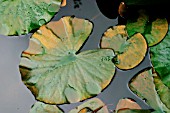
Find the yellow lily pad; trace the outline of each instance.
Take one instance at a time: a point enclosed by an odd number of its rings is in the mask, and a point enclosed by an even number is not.
[[[145,38],[139,33],[138,33],[134,35],[128,39],[126,29],[125,31],[125,26],[121,26],[116,26],[107,30],[102,38],[101,43],[101,48],[109,48],[114,50],[117,56],[115,57],[115,61],[114,61],[116,66],[121,69],[130,69],[135,67],[140,64],[143,60],[146,54],[147,50],[147,44]]]

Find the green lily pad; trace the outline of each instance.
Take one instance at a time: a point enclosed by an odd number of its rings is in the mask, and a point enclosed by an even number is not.
[[[92,98],[94,99],[91,99],[86,102],[85,102],[79,106],[77,106],[74,110],[73,108],[70,112],[69,110],[69,113],[109,113],[108,108],[107,110],[107,106],[105,106],[105,105],[101,100],[97,98]]]
[[[31,109],[29,113],[64,113],[55,105],[50,105],[40,102],[36,102]]]
[[[168,30],[168,23],[166,19],[164,17],[163,19],[157,18],[156,20],[152,22],[151,29],[150,33],[145,33],[144,35],[147,41],[149,46],[153,46],[157,44],[162,41],[166,34]]]
[[[157,92],[160,97],[161,100],[169,110],[170,113],[170,89],[166,86],[165,86],[158,76],[154,78],[155,87]]]
[[[56,13],[60,8],[61,0],[14,0],[10,1],[4,0],[3,1],[1,0],[0,5],[0,18],[1,16],[0,23],[0,34],[5,35],[17,35],[26,34],[35,29],[38,28],[50,20]]]
[[[127,31],[129,36],[131,36],[135,34],[136,33],[141,33],[146,39],[149,46],[153,46],[157,44],[161,41],[162,41],[166,34],[168,30],[168,23],[166,19],[164,18],[158,18],[154,20],[149,20],[149,16],[143,11],[139,11],[139,16],[136,20],[137,21],[133,21],[136,19],[133,18],[133,20],[131,19],[128,20],[126,25],[127,27]]]
[[[149,18],[145,11],[143,10],[141,10],[137,13],[140,14],[136,17],[132,17],[127,20],[126,29],[129,37],[130,37],[137,33],[144,33],[145,31],[145,27],[149,19]]]
[[[138,33],[134,35],[129,39],[127,39],[127,35],[124,24],[120,26],[116,26],[107,30],[102,38],[101,43],[101,48],[109,48],[114,50],[117,56],[115,57],[114,61],[116,66],[121,69],[130,69],[135,67],[141,63],[144,58],[147,51],[147,45],[146,41],[143,36],[139,33]]]
[[[147,70],[141,73],[135,78],[130,82],[130,89],[141,98],[146,100],[146,104],[147,103],[156,111],[153,113],[159,113],[170,112],[170,108],[169,110],[168,105],[170,105],[169,96],[169,92],[165,86],[163,86],[161,81],[157,79],[159,78],[158,77],[156,73],[153,74],[152,71],[152,69],[148,70]],[[167,100],[164,99],[167,97]],[[163,102],[165,101],[166,101],[167,102]],[[163,93],[164,91],[164,95]],[[163,101],[161,100],[165,100]]]
[[[169,88],[170,88],[170,60],[169,62],[170,58],[169,60],[170,50],[170,30],[169,30],[166,36],[162,42],[157,45],[153,47],[151,47],[151,61],[152,63],[154,68],[158,74],[163,83]]]
[[[114,57],[114,52],[109,49],[102,49],[90,50],[82,52],[78,52],[82,45],[86,41],[92,30],[92,24],[87,20],[70,17],[62,17],[59,21],[51,22],[46,25],[42,26],[36,33],[34,33],[30,40],[30,45],[28,49],[22,55],[20,66],[21,76],[22,74],[22,79],[27,86],[32,92],[35,95],[36,99],[42,101],[46,103],[56,104],[71,103],[78,102],[85,99],[92,97],[100,93],[111,81],[114,75],[115,71],[115,66],[112,62],[112,58]]]

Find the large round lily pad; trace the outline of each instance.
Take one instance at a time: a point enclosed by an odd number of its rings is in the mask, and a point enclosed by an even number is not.
[[[47,103],[58,104],[68,103],[72,103],[77,102],[89,98],[98,94],[110,83],[113,76],[115,72],[115,67],[111,60],[114,56],[114,52],[109,49],[102,49],[90,50],[79,53],[79,50],[90,34],[92,30],[92,24],[87,20],[70,17],[62,17],[59,21],[51,22],[46,25],[42,26],[36,33],[34,33],[31,39],[29,48],[22,55],[20,67],[21,72],[22,76],[22,79],[27,86],[34,94],[37,100],[43,101]]]
[[[170,30],[169,30],[166,36],[162,42],[155,46],[151,47],[151,61],[153,65],[154,68],[160,77],[160,78],[165,85],[169,87],[170,90],[170,57],[169,59],[170,53]]]
[[[63,113],[63,111],[62,111],[55,105],[50,105],[40,102],[36,102],[31,109],[29,113]]]
[[[121,69],[130,69],[136,67],[144,58],[147,51],[147,44],[143,36],[139,33],[138,33],[134,35],[129,39],[127,38],[127,34],[125,28],[126,27],[122,25],[120,26],[116,26],[107,30],[102,38],[101,43],[101,48],[109,48],[114,50],[117,56],[115,57],[115,61],[114,61],[116,66]]]
[[[153,46],[157,44],[161,41],[162,41],[166,34],[168,30],[168,23],[166,19],[167,18],[159,18],[153,19],[149,19],[149,17],[146,13],[146,12],[142,10],[143,11],[139,11],[139,17],[135,20],[137,21],[133,21],[136,19],[132,18],[134,19],[128,19],[126,26],[127,26],[127,31],[129,36],[131,36],[135,34],[136,33],[140,33],[145,37],[147,41],[149,46]]]
[[[140,98],[145,99],[149,106],[150,105],[155,111],[155,113],[162,113],[166,112],[169,113],[170,111],[170,90],[165,86],[157,75],[157,74],[152,72],[152,69],[151,69],[143,72],[138,75],[130,82],[130,89],[140,97]]]
[[[1,0],[0,3],[0,18],[1,16],[0,23],[0,34],[7,35],[17,35],[26,34],[30,32],[32,30],[38,28],[50,20],[60,8],[60,5],[62,0],[11,0]]]

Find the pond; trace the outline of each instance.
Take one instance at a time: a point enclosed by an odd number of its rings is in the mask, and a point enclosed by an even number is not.
[[[29,43],[29,39],[32,34],[20,36],[0,36],[0,78],[1,76],[0,83],[0,113],[28,113],[31,107],[36,101],[34,97],[24,84],[21,79],[20,71],[19,70],[19,66],[21,58],[21,53],[28,48]],[[99,44],[104,32],[109,28],[118,24],[118,14],[115,10],[119,7],[109,9],[107,14],[103,15],[104,10],[101,12],[98,6],[104,3],[97,4],[95,0],[68,0],[66,6],[61,8],[61,9],[51,21],[58,21],[61,17],[66,16],[74,16],[80,18],[84,18],[89,20],[94,24],[93,30],[89,37],[89,38],[83,47],[80,51],[89,50],[99,48]],[[133,69],[127,71],[123,71],[117,68],[116,69],[116,73],[112,81],[97,97],[103,101],[107,105],[109,110],[114,110],[119,100],[123,98],[129,98],[134,100],[144,109],[152,109],[146,103],[129,90],[128,85],[130,80],[137,74],[143,70],[151,67],[149,52],[148,50],[147,54],[142,62],[138,66]],[[58,105],[66,113],[78,105],[85,101],[71,104]],[[118,0],[114,2],[118,5]],[[105,17],[110,15],[110,17]],[[113,11],[113,16],[112,14]]]

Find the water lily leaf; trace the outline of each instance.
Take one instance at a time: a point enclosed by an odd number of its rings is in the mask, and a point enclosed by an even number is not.
[[[143,11],[140,11],[139,14],[139,18],[138,16],[135,22],[133,21],[136,19],[132,18],[134,19],[129,19],[127,22],[126,27],[127,25],[127,31],[129,36],[131,36],[135,34],[136,33],[141,33],[144,37],[145,35],[145,37],[147,41],[149,46],[153,46],[157,44],[161,41],[162,41],[166,34],[168,30],[168,23],[166,19],[164,18],[158,18],[154,20],[149,20],[149,18],[147,14]]]
[[[105,105],[101,100],[97,98],[92,98],[94,99],[91,99],[86,102],[85,102],[79,106],[78,106],[74,109],[73,109],[68,113],[109,113],[108,108],[107,110],[107,106],[105,106]]]
[[[107,30],[102,38],[101,43],[101,48],[110,48],[114,50],[117,55],[117,57],[115,57],[115,64],[118,68],[123,69],[130,69],[136,67],[144,58],[147,51],[147,44],[143,36],[139,33],[138,33],[134,35],[129,39],[127,39],[127,34],[125,30],[125,26],[121,25],[122,26],[116,26]]]
[[[168,108],[167,109],[167,105],[163,102],[161,98],[162,98],[163,95],[160,95],[159,94],[157,91],[161,90],[161,92],[159,93],[161,94],[162,90],[164,91],[165,91],[165,88],[161,87],[161,85],[159,85],[156,81],[155,83],[155,78],[157,77],[156,73],[153,74],[151,69],[149,70],[147,70],[139,74],[136,78],[132,79],[132,81],[130,83],[130,89],[141,98],[146,100],[146,101],[148,104],[149,105],[155,110],[155,113],[159,113],[170,112]],[[168,92],[165,93],[166,97],[170,93]]]
[[[122,109],[117,112],[118,113],[154,113],[149,110],[145,110],[141,109],[141,110],[136,109],[138,110],[134,109]]]
[[[170,61],[169,57],[170,53],[170,30],[169,30],[166,36],[163,40],[162,42],[157,45],[153,47],[151,47],[151,61],[153,65],[154,68],[160,77],[161,81],[167,86],[168,86],[169,89],[170,87],[170,64],[169,59]]]
[[[143,10],[139,10],[138,14],[140,14],[136,17],[132,17],[127,20],[126,29],[129,37],[130,37],[136,33],[144,33],[145,31],[145,27],[149,19],[149,18],[145,11]]]
[[[121,110],[122,109],[141,109],[141,107],[134,101],[130,99],[126,99],[128,98],[124,99],[120,99],[116,107],[116,112],[117,113],[117,111]]]
[[[38,28],[50,20],[60,8],[61,0],[12,0],[14,1],[1,0],[0,3],[0,18],[1,16],[0,23],[0,34],[7,35],[18,35],[25,34],[29,33],[32,30]]]
[[[46,25],[42,26],[37,32],[33,34],[32,38],[30,40],[30,45],[28,49],[22,55],[20,66],[21,73],[23,81],[27,86],[33,93],[35,95],[36,99],[42,101],[46,103],[59,104],[68,103],[72,103],[77,102],[89,98],[98,94],[109,84],[115,72],[115,67],[111,60],[114,56],[114,52],[109,49],[102,49],[90,50],[79,53],[79,50],[83,44],[87,39],[92,30],[92,24],[87,20],[71,17],[62,17],[59,21],[51,22]]]
[[[169,110],[170,113],[170,89],[168,87],[164,85],[160,78],[158,76],[154,78],[155,87],[158,94],[161,100]]]
[[[168,30],[168,23],[166,19],[164,17],[163,19],[157,18],[156,20],[152,22],[151,26],[151,30],[150,33],[145,33],[144,35],[147,41],[149,46],[153,46],[157,44],[161,41],[162,41],[166,34]]]
[[[31,109],[29,113],[64,113],[55,105],[51,105],[40,102],[36,102]]]

